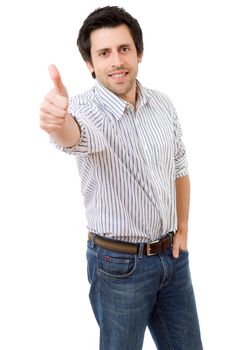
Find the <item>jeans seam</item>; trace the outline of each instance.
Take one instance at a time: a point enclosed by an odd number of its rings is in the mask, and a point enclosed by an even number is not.
[[[166,323],[163,316],[162,315],[161,311],[158,300],[156,306],[158,312],[157,313],[159,319],[161,324],[162,325],[164,330],[166,334],[166,337],[165,338],[168,342],[169,350],[175,350],[174,346],[171,339],[170,334],[166,325]]]
[[[87,252],[93,255],[97,258],[98,258],[98,252],[95,251],[90,248],[87,248]]]

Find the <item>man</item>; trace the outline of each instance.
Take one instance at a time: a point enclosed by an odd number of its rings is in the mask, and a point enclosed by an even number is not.
[[[47,96],[41,106],[40,125],[50,136],[53,142],[64,151],[76,155],[81,179],[88,226],[88,245],[87,249],[88,277],[90,284],[90,299],[94,313],[100,328],[100,350],[142,350],[145,329],[148,326],[158,350],[198,350],[202,348],[198,319],[188,262],[187,240],[189,203],[189,181],[185,149],[181,139],[181,130],[174,107],[166,96],[157,91],[145,88],[137,81],[138,65],[142,61],[143,49],[142,31],[136,19],[122,9],[115,6],[108,6],[96,10],[87,17],[80,30],[77,43],[82,56],[96,83],[95,87],[86,93],[74,97],[68,102],[67,91],[55,66],[51,65],[49,71],[55,87]]]

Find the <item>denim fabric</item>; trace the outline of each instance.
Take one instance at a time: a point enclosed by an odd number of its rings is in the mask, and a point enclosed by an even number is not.
[[[94,246],[93,242],[88,241],[87,258],[88,278],[90,285],[90,291],[89,296],[95,316],[100,328],[100,350],[142,350],[145,328],[148,327],[158,350],[202,350],[202,346],[198,318],[189,267],[188,251],[181,251],[178,259],[172,258],[172,249],[168,248],[164,253],[148,257],[114,252]]]

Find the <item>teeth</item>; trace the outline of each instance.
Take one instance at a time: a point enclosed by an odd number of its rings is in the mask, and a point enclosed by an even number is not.
[[[120,74],[114,74],[113,77],[119,78],[124,76],[126,74],[124,73]]]

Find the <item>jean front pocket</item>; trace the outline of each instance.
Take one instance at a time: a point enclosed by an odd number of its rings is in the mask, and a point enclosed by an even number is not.
[[[91,243],[92,242],[88,241],[87,246],[86,256],[87,262],[87,274],[89,283],[92,284],[93,281],[96,274],[96,272],[98,265],[97,266],[98,258],[98,250],[96,247],[92,247]]]
[[[120,278],[128,276],[133,272],[136,266],[137,257],[135,255],[131,254],[118,253],[103,249],[99,256],[99,271],[104,274],[107,275]]]

